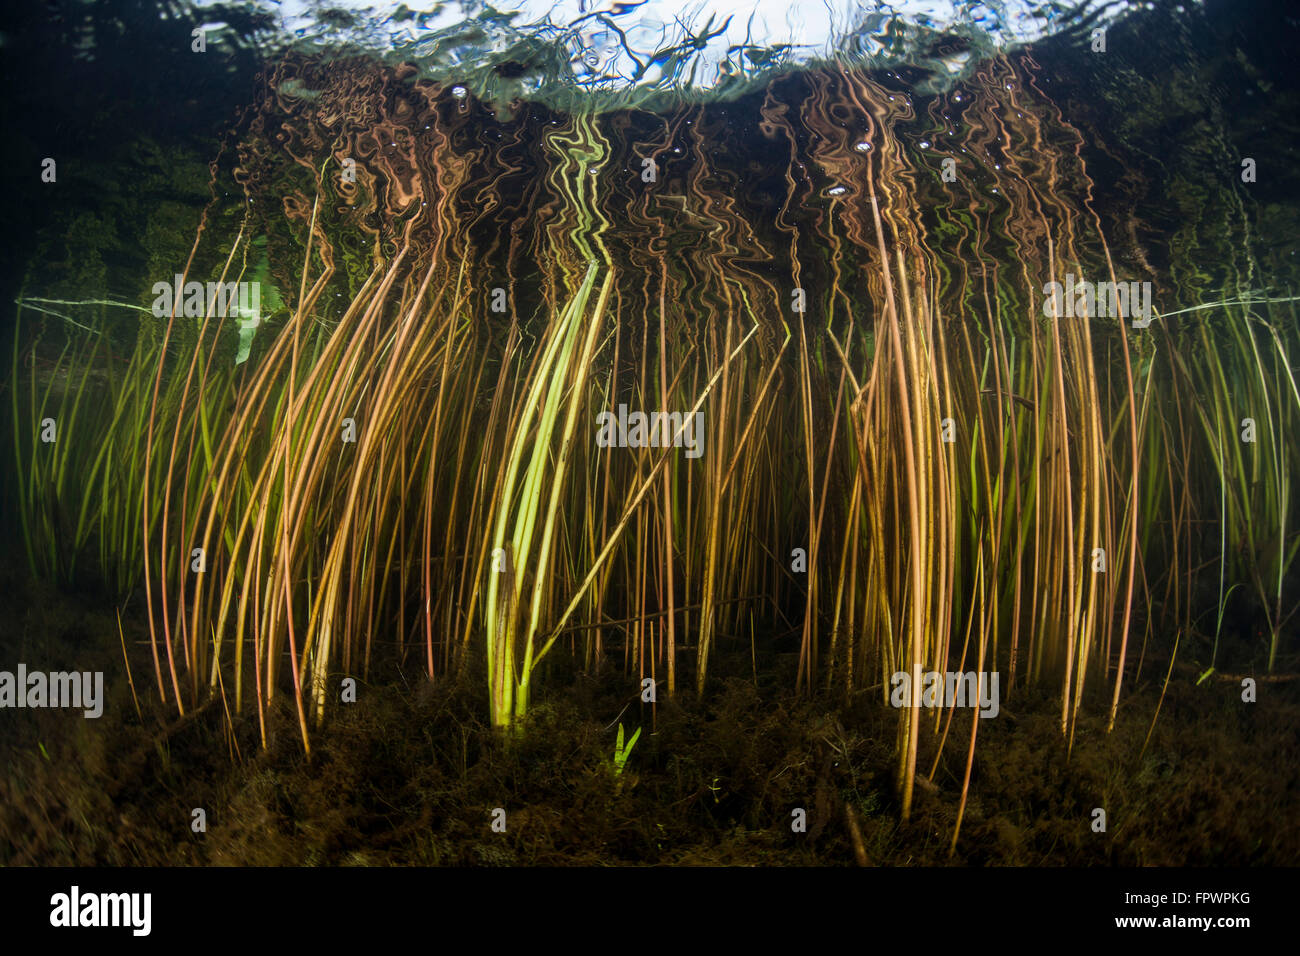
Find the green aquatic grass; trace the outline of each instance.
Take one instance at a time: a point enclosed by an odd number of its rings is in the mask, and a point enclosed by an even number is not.
[[[255,708],[265,748],[279,703],[291,705],[305,752],[339,700],[343,677],[370,679],[378,664],[436,679],[476,656],[486,664],[485,711],[502,733],[529,717],[561,652],[589,671],[615,667],[654,721],[662,695],[709,699],[724,651],[746,656],[757,686],[761,653],[789,656],[798,688],[890,705],[894,672],[1000,671],[1006,704],[1033,688],[1050,693],[1067,756],[1086,705],[1107,708],[1110,728],[1150,649],[1177,655],[1218,585],[1216,632],[1230,603],[1249,596],[1269,608],[1271,667],[1285,656],[1291,607],[1284,593],[1296,550],[1290,499],[1300,402],[1291,365],[1296,331],[1283,300],[1217,303],[1171,313],[1140,334],[1119,317],[1067,321],[1043,315],[1039,289],[1064,273],[1105,275],[1105,232],[1070,195],[1091,189],[1063,150],[1045,180],[1018,157],[1054,131],[1035,110],[1003,109],[1007,160],[984,172],[1010,202],[1010,219],[983,210],[987,183],[943,182],[953,206],[928,207],[927,166],[889,135],[896,108],[873,81],[840,72],[817,80],[818,101],[867,112],[878,148],[857,150],[858,131],[806,109],[811,147],[773,104],[762,113],[764,135],[790,154],[790,176],[770,178],[778,223],[751,222],[726,167],[712,168],[708,133],[681,118],[623,148],[593,116],[547,118],[534,138],[475,153],[435,114],[398,191],[341,195],[331,180],[338,157],[299,163],[317,179],[293,184],[288,230],[265,230],[297,258],[275,270],[286,290],[254,329],[247,315],[150,318],[123,365],[94,336],[104,315],[42,318],[71,342],[55,361],[64,387],[34,374],[13,397],[25,541],[35,568],[56,575],[94,546],[125,588],[145,585],[158,694],[185,714],[218,694],[230,720]],[[969,710],[897,706],[896,782],[902,818],[912,816],[914,787],[964,759],[952,848],[974,790],[979,721]],[[705,415],[707,441],[698,461],[667,447],[598,448],[592,416],[618,406]],[[195,243],[215,273],[271,282],[270,246],[211,229]],[[44,454],[29,438],[44,408],[103,440]],[[511,178],[530,168],[510,150],[526,142],[544,163],[521,200]],[[843,198],[818,206],[816,230],[794,214],[830,178]],[[1001,82],[995,67],[981,96],[1002,107],[1028,92]],[[518,203],[538,217],[537,229],[497,228]],[[1245,406],[1260,426],[1256,445],[1232,440]],[[656,189],[637,177],[638,160],[663,161]],[[1008,258],[1004,239],[1024,234],[1047,239]],[[626,224],[644,229],[644,248],[627,248]],[[434,156],[433,183],[411,170]],[[505,312],[488,302],[509,288]]]
[[[1225,302],[1196,310],[1193,320],[1203,355],[1197,364],[1180,355],[1178,359],[1201,396],[1195,408],[1202,427],[1205,452],[1214,463],[1219,523],[1219,598],[1215,631],[1215,657],[1227,600],[1238,586],[1246,587],[1263,608],[1269,633],[1268,670],[1275,667],[1282,630],[1295,612],[1284,605],[1284,580],[1293,566],[1300,538],[1288,531],[1291,523],[1291,483],[1299,452],[1295,433],[1300,422],[1300,399],[1289,357],[1300,348],[1295,338],[1294,302],[1281,299],[1274,301]],[[1278,317],[1283,308],[1290,313],[1288,321]]]

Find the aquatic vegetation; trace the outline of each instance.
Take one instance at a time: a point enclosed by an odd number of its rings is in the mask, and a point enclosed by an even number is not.
[[[1268,671],[1274,669],[1282,630],[1296,611],[1284,603],[1284,583],[1300,545],[1300,533],[1291,530],[1291,493],[1300,397],[1289,356],[1295,352],[1296,321],[1294,299],[1280,296],[1277,300],[1225,302],[1198,312],[1195,322],[1204,351],[1196,365],[1175,353],[1203,399],[1196,406],[1204,433],[1204,448],[1218,475],[1220,508],[1219,601],[1216,644],[1228,595],[1224,582],[1248,586],[1258,600],[1268,625]]]
[[[708,696],[718,646],[768,640],[796,657],[799,688],[890,703],[891,675],[999,671],[1007,700],[1032,684],[1059,694],[1059,729],[1068,752],[1086,706],[1107,709],[1110,726],[1149,642],[1168,640],[1168,653],[1217,609],[1221,622],[1227,584],[1250,591],[1269,622],[1268,667],[1277,662],[1297,606],[1285,596],[1299,542],[1289,497],[1300,448],[1294,304],[1282,301],[1178,302],[1178,288],[1155,271],[1120,275],[1108,240],[1120,227],[1097,212],[1080,136],[1043,91],[1032,57],[995,57],[963,84],[921,98],[902,83],[839,64],[773,78],[766,87],[727,102],[561,114],[533,102],[505,114],[463,91],[420,79],[412,68],[287,56],[267,76],[254,107],[232,134],[245,193],[244,227],[235,236],[203,226],[183,267],[184,281],[275,285],[250,335],[249,317],[206,304],[188,316],[179,301],[144,320],[133,351],[122,365],[97,329],[75,329],[51,370],[24,372],[46,350],[31,337],[15,346],[12,390],[19,505],[33,570],[70,576],[86,546],[120,593],[143,585],[159,696],[182,712],[215,694],[239,714],[255,707],[266,746],[266,712],[286,691],[294,702],[303,748],[327,715],[342,674],[369,674],[374,656],[415,657],[430,680],[463,664],[467,654],[486,660],[486,698],[494,727],[517,727],[528,715],[551,655],[565,652],[591,670],[611,662],[670,695]],[[954,706],[898,710],[896,782],[904,821],[952,737],[968,734],[955,846],[971,780],[980,720]],[[631,408],[659,422],[704,422],[700,444],[598,441],[602,416]],[[1132,297],[1108,299],[1100,314],[1090,290],[1065,314],[1051,307],[1074,277],[1141,284],[1155,321]],[[33,438],[30,422],[57,422],[56,444]],[[1204,580],[1213,575],[1219,608],[1205,602]]]
[[[641,727],[635,731],[625,744],[624,727],[620,722],[618,729],[612,763],[615,775],[621,775],[629,758],[630,754],[641,734]]]

